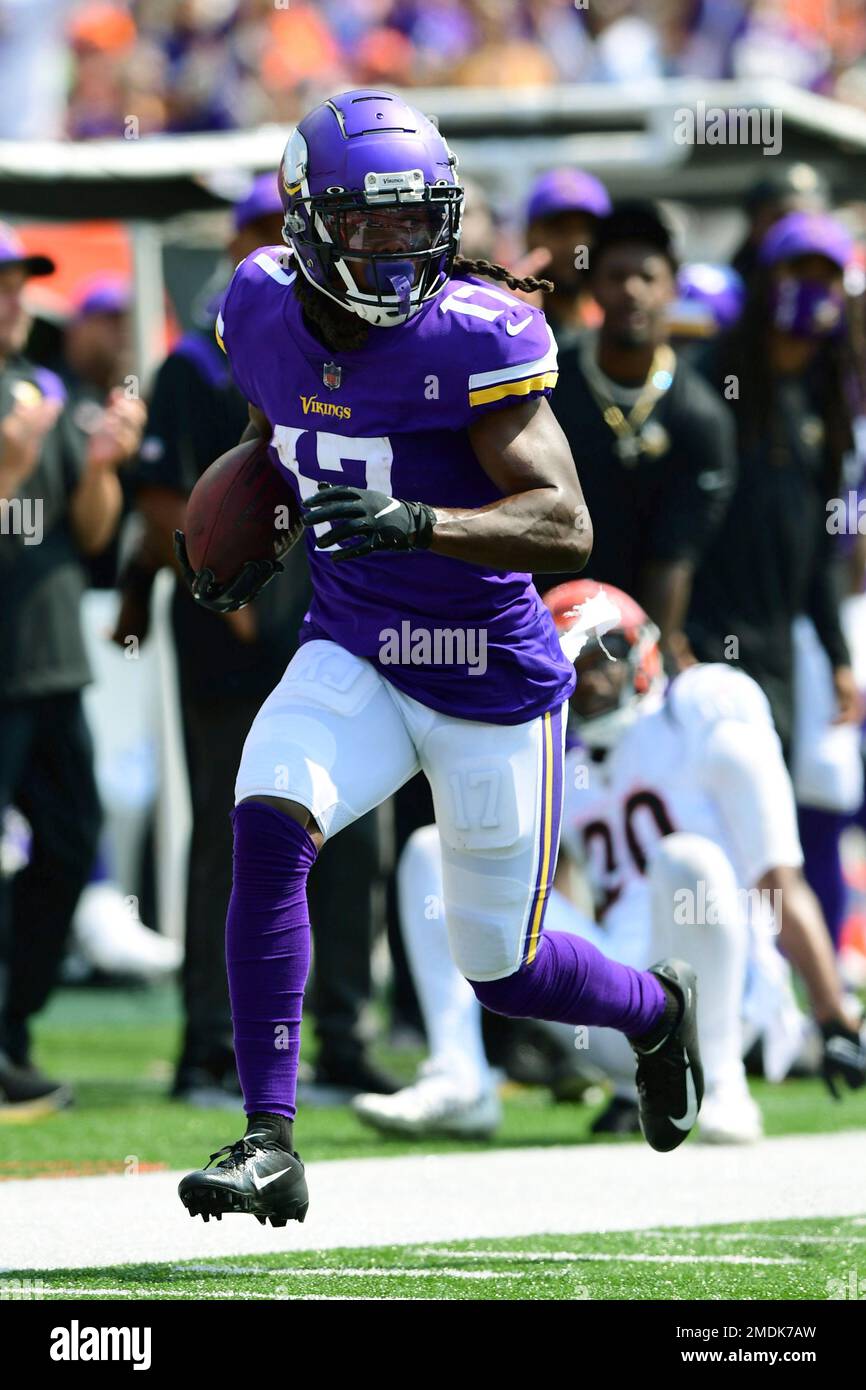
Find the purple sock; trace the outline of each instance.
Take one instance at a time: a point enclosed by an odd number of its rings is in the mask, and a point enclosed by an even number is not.
[[[233,885],[226,923],[226,956],[237,1065],[247,1114],[264,1111],[294,1118],[303,998],[310,962],[310,930],[306,891],[307,878],[317,851],[307,831],[285,814],[261,803],[243,801],[232,813],[234,836]]]
[[[798,806],[799,829],[804,858],[804,871],[806,878],[819,900],[835,948],[837,950],[847,902],[847,891],[842,868],[840,842],[842,833],[848,823],[848,818],[840,813],[832,812],[812,807]]]
[[[550,932],[542,935],[534,960],[506,978],[485,982],[470,982],[480,1002],[491,1011],[513,1017],[526,1017],[578,1025],[591,1025],[615,1028],[632,1038],[650,1033],[661,1019],[666,1006],[667,996],[659,980],[647,971],[640,971],[613,961],[584,938],[564,932]]]

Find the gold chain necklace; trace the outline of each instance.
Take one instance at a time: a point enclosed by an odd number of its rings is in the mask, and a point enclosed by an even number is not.
[[[615,447],[617,454],[627,466],[633,466],[643,452],[655,456],[668,449],[670,441],[666,431],[660,424],[657,430],[644,431],[643,428],[656,405],[672,385],[676,360],[675,353],[667,343],[656,348],[645,382],[627,416],[612,396],[594,356],[595,342],[587,342],[581,356],[581,363],[585,379],[606,424],[617,437]]]

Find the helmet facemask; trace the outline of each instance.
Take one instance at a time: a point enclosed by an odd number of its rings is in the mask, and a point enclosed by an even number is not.
[[[294,197],[284,223],[284,237],[294,250],[305,279],[339,305],[377,327],[395,326],[408,320],[441,288],[450,274],[459,242],[463,189],[444,180],[427,185],[421,169],[401,173],[367,174],[363,193],[330,187],[324,194]]]
[[[665,680],[658,652],[658,630],[652,622],[648,622],[636,635],[617,628],[605,634],[603,638],[592,640],[576,662],[580,690],[581,667],[603,669],[606,661],[617,665],[617,679],[612,681],[609,699],[600,697],[596,705],[580,710],[579,701],[572,697],[571,706],[581,741],[592,750],[602,752],[614,748],[646,704],[654,708],[662,696]]]

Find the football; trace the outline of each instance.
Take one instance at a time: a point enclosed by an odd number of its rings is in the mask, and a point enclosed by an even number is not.
[[[217,583],[227,583],[238,575],[247,561],[279,559],[297,540],[303,530],[300,509],[288,481],[282,478],[269,458],[267,441],[260,438],[241,443],[224,454],[208,467],[194,487],[187,504],[185,535],[188,556],[194,571],[211,570]]]

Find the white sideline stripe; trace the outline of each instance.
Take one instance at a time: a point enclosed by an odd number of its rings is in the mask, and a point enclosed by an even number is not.
[[[123,1288],[89,1288],[83,1285],[75,1285],[67,1287],[52,1286],[47,1292],[51,1294],[61,1294],[81,1298],[91,1295],[102,1295],[148,1301],[154,1301],[155,1292],[152,1286],[138,1290]],[[231,1299],[281,1301],[377,1301],[378,1295],[361,1296],[314,1294],[243,1293],[232,1290]],[[163,1287],[156,1290],[161,1299],[178,1298],[194,1301],[226,1299],[225,1292],[216,1293],[180,1290],[171,1290]],[[400,1296],[389,1297],[389,1301],[414,1301]],[[37,1301],[47,1301],[43,1298]]]
[[[661,1254],[605,1252],[553,1252],[548,1254],[516,1250],[502,1251],[497,1250],[461,1251],[457,1249],[443,1250],[431,1248],[424,1253],[428,1256],[456,1257],[499,1261],[514,1260],[521,1262],[545,1263],[622,1262],[667,1264],[671,1263],[686,1264],[699,1263],[722,1264],[795,1265],[806,1263],[801,1259],[787,1256],[777,1257],[713,1254]]]
[[[485,1259],[503,1263],[508,1260],[541,1264],[546,1263],[622,1262],[666,1264],[670,1263],[689,1264],[702,1263],[723,1264],[794,1265],[806,1263],[803,1259],[785,1256],[779,1257],[714,1254],[662,1254],[606,1252],[560,1252],[547,1256],[537,1252],[487,1250],[465,1252],[458,1249],[442,1250],[430,1249],[429,1255],[453,1258]],[[412,1267],[313,1267],[276,1269],[265,1266],[235,1267],[232,1275],[249,1274],[285,1277],[390,1277],[476,1279],[527,1278],[530,1274],[517,1271],[470,1271],[446,1267],[423,1269]],[[219,1266],[210,1266],[207,1271],[218,1275],[223,1272]],[[175,1266],[175,1273],[186,1273],[187,1266]]]
[[[178,1172],[0,1181],[0,1264],[7,1270],[62,1269],[276,1254],[284,1260],[290,1251],[482,1241],[542,1234],[559,1235],[734,1224],[814,1217],[865,1217],[863,1175],[866,1170],[866,1130],[768,1139],[752,1146],[704,1146],[688,1143],[671,1154],[657,1154],[645,1146],[609,1144],[513,1149],[314,1162],[307,1165],[313,1200],[306,1222],[275,1229],[236,1214],[219,1223],[191,1220],[177,1197]]]
[[[488,1271],[466,1270],[444,1267],[425,1269],[414,1267],[383,1266],[303,1267],[273,1268],[266,1266],[235,1267],[225,1277],[234,1277],[239,1274],[256,1276],[310,1278],[315,1277],[338,1278],[389,1277],[429,1278],[446,1276],[450,1278],[472,1280],[499,1279],[509,1277],[523,1278],[530,1277],[527,1273],[508,1274],[493,1270]],[[173,1272],[180,1275],[197,1270],[220,1275],[225,1271],[218,1265],[203,1267],[173,1266]],[[461,1251],[448,1252],[455,1256],[461,1256]]]
[[[700,1233],[700,1238],[725,1242],[739,1242],[750,1241],[756,1244],[775,1241],[799,1243],[824,1244],[839,1246],[845,1244],[866,1244],[866,1237],[848,1235],[843,1232],[838,1235],[811,1234],[757,1233]],[[671,1231],[648,1230],[644,1233],[647,1238],[671,1238]],[[678,1232],[677,1238],[698,1239],[698,1232]],[[864,1224],[854,1219],[851,1224]]]
[[[150,1285],[137,1289],[118,1287],[90,1287],[83,1284],[67,1286],[49,1286],[44,1292],[49,1295],[63,1294],[79,1298],[100,1295],[132,1299],[153,1300],[155,1292],[154,1287]],[[225,1298],[225,1293],[177,1290],[160,1287],[157,1291],[160,1298],[179,1298],[199,1300]],[[283,1301],[293,1299],[293,1295],[255,1292],[245,1293],[232,1290],[232,1299]],[[44,1295],[41,1299],[32,1301],[46,1302]]]
[[[234,1267],[231,1271],[210,1265],[209,1271],[229,1279],[239,1275],[311,1279],[382,1278],[446,1279],[479,1281],[528,1279],[533,1276],[526,1270],[480,1270],[470,1271],[445,1267],[437,1267],[425,1270],[408,1267],[369,1267],[365,1268],[317,1267],[286,1269],[272,1269],[268,1267]],[[806,1261],[789,1257],[774,1258],[727,1255],[655,1255],[639,1253],[593,1252],[582,1254],[559,1252],[547,1258],[551,1262],[580,1264],[585,1263],[704,1264],[779,1266],[801,1265]],[[83,1296],[99,1294],[135,1298],[154,1298],[154,1287],[150,1284],[139,1289],[91,1287],[82,1284],[70,1286],[47,1286],[45,1293]],[[162,1287],[159,1291],[161,1298],[223,1299],[226,1294],[214,1291],[180,1290]],[[524,1255],[521,1251],[488,1251],[467,1253],[499,1261],[507,1259],[528,1260],[537,1263],[545,1263],[545,1257],[535,1254]],[[242,1292],[232,1289],[232,1298],[287,1300],[295,1295],[277,1292]],[[180,1266],[174,1272],[195,1274],[195,1267]],[[455,1250],[430,1252],[462,1257],[464,1252]]]

